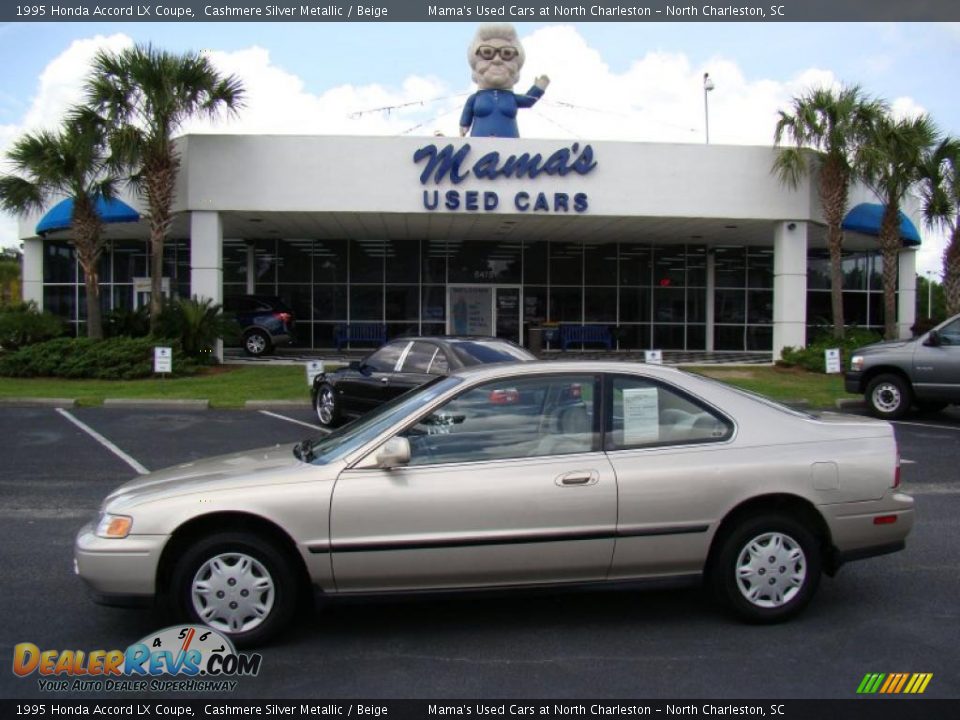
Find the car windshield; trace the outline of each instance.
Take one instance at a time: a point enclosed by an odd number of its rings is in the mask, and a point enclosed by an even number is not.
[[[414,390],[404,394],[382,405],[358,419],[322,437],[305,440],[294,447],[294,454],[301,460],[317,465],[324,465],[337,461],[376,437],[387,428],[401,419],[408,417],[446,391],[462,382],[461,378],[451,377],[440,377]]]
[[[534,360],[536,358],[526,350],[516,345],[501,341],[462,341],[451,344],[451,349],[464,366],[501,362]]]

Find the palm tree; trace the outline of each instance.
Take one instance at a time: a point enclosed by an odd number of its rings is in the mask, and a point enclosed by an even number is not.
[[[960,140],[950,137],[943,139],[927,157],[921,169],[922,182],[921,189],[924,219],[930,227],[940,226],[949,233],[949,241],[943,257],[943,285],[947,315],[951,316],[960,313]]]
[[[180,165],[180,157],[174,145],[173,136],[186,120],[196,116],[214,118],[223,111],[234,112],[241,106],[244,92],[240,80],[232,75],[225,77],[218,73],[208,59],[199,53],[173,54],[148,45],[129,48],[115,54],[101,50],[94,58],[92,71],[85,88],[88,104],[103,115],[112,127],[111,148],[131,172],[131,184],[145,197],[149,212],[151,256],[151,330],[155,329],[162,307],[163,249],[172,218],[175,181]]]
[[[780,111],[773,144],[779,149],[772,168],[783,184],[797,188],[801,179],[819,169],[818,193],[827,228],[827,238],[830,257],[833,335],[840,340],[844,336],[842,255],[843,233],[841,225],[847,207],[849,186],[855,177],[853,165],[857,152],[874,120],[886,111],[884,102],[867,98],[857,85],[835,91],[827,88],[813,90],[802,96],[793,98],[790,112]],[[780,145],[789,137],[790,145],[784,148]]]
[[[896,291],[899,265],[898,258],[901,247],[900,222],[900,206],[908,193],[920,180],[924,159],[937,140],[938,133],[933,123],[927,115],[896,120],[886,114],[873,125],[869,142],[862,146],[856,163],[863,181],[879,198],[884,207],[878,240],[883,260],[884,320],[886,340],[895,340],[898,336],[896,321]]]
[[[40,131],[26,135],[16,141],[6,155],[15,173],[0,178],[0,208],[21,216],[43,210],[52,200],[67,197],[73,200],[72,228],[77,257],[85,276],[88,337],[98,339],[103,337],[98,267],[106,243],[102,236],[103,222],[96,208],[98,200],[111,200],[115,195],[117,179],[112,173],[110,161],[106,151],[105,128],[96,116],[85,109],[77,108],[70,113],[59,131]]]

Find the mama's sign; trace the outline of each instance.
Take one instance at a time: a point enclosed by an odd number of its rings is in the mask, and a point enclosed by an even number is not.
[[[495,151],[484,154],[473,163],[469,159],[471,144],[465,144],[458,148],[450,143],[441,149],[432,144],[418,149],[413,156],[414,163],[424,165],[419,179],[422,185],[439,185],[446,181],[458,185],[471,178],[494,181],[500,178],[535,179],[542,175],[562,177],[569,175],[587,175],[597,166],[591,146],[574,143],[569,147],[561,148],[545,158],[541,153],[512,154],[505,157]],[[432,211],[442,208],[447,210],[494,211],[500,206],[500,196],[496,191],[423,189],[423,204],[425,209]],[[588,196],[582,192],[534,193],[522,190],[514,194],[512,202],[518,212],[585,212],[588,208]]]

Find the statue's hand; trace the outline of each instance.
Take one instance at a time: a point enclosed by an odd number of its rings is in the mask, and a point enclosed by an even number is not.
[[[461,137],[465,137],[469,131],[469,127],[467,126],[461,126],[459,129],[460,135]]]
[[[546,75],[541,75],[535,79],[534,85],[542,90],[546,90],[550,83],[550,78]]]

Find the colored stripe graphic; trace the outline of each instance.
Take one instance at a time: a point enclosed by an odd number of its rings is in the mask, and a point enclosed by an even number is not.
[[[866,673],[856,690],[857,694],[923,694],[932,679],[933,673]]]

